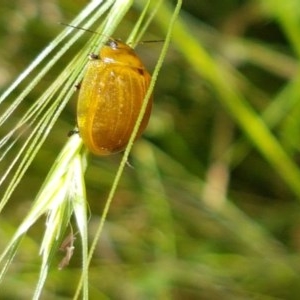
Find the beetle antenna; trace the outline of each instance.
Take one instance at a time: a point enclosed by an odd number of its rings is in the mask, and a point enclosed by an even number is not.
[[[139,44],[153,43],[160,42],[164,42],[166,41],[162,39],[160,40],[144,40],[139,42]]]
[[[60,22],[58,23],[60,24],[67,27],[71,27],[71,28],[83,30],[94,34],[103,35],[97,32],[83,27],[71,25],[66,23]]]

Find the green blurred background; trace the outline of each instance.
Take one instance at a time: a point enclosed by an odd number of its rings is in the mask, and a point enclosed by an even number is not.
[[[182,50],[186,45],[182,37],[182,47],[172,43],[155,87],[153,112],[150,123],[143,137],[134,145],[131,157],[132,168],[127,168],[118,189],[90,268],[90,299],[298,299],[300,292],[300,199],[292,190],[283,175],[257,149],[258,142],[249,141],[232,112],[227,110],[211,82],[200,76]],[[296,167],[299,160],[300,101],[297,81],[300,50],[300,2],[296,0],[243,1],[239,0],[185,0],[180,18],[191,36],[208,51],[217,66],[228,69],[232,77],[224,77],[246,100],[259,117],[273,105],[267,125],[279,144],[288,154]],[[58,22],[69,23],[88,2],[81,0],[12,0],[2,0],[0,20],[0,92],[4,90],[16,77],[62,29]],[[0,246],[2,250],[28,209],[53,162],[66,141],[66,134],[75,125],[76,99],[75,94],[0,218]],[[45,220],[41,220],[30,231],[24,240],[0,290],[0,299],[30,299],[38,276],[40,260],[38,253]],[[90,209],[90,237],[92,238],[122,155],[101,158],[90,156],[86,177],[87,192]],[[60,272],[54,263],[42,299],[68,299],[72,297],[80,272],[81,261],[79,240],[70,265]],[[137,51],[149,70],[153,70],[161,45],[157,44],[138,45]],[[115,36],[125,39],[139,16],[138,4],[126,16]],[[60,64],[38,87],[20,110],[19,114],[42,92],[61,69]],[[159,22],[154,21],[145,35],[145,40],[164,38]],[[0,128],[1,137],[6,133],[7,128]],[[63,255],[57,253],[57,264]]]

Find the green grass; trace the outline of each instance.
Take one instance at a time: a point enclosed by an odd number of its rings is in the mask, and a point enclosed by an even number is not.
[[[300,175],[298,165],[300,139],[299,78],[299,15],[296,1],[246,1],[238,6],[237,1],[210,1],[186,1],[173,29],[168,51],[155,82],[153,111],[149,125],[143,137],[124,153],[107,157],[96,157],[87,153],[78,136],[68,139],[67,132],[75,126],[76,96],[73,87],[83,75],[87,54],[97,48],[106,35],[131,41],[167,39],[175,7],[165,0],[157,10],[157,1],[136,1],[105,15],[94,9],[93,17],[82,18],[80,26],[87,27],[95,22],[92,29],[105,34],[99,37],[76,29],[69,35],[70,28],[61,28],[58,22],[69,23],[82,8],[63,0],[60,7],[55,7],[57,14],[48,14],[40,3],[41,18],[24,9],[23,31],[13,22],[4,27],[5,20],[15,20],[16,7],[4,5],[5,13],[0,26],[1,60],[4,71],[0,83],[7,87],[37,55],[43,55],[42,49],[52,40],[53,51],[0,104],[0,140],[8,134],[9,140],[0,146],[0,172],[1,184],[0,253],[4,254],[1,267],[4,272],[0,288],[4,298],[29,299],[42,293],[41,299],[73,299],[83,273],[84,298],[96,299],[297,299],[299,292],[299,225]],[[165,43],[137,44],[136,50],[152,75]],[[69,265],[59,272],[58,266],[65,254],[58,249],[62,241],[70,232],[70,223],[75,234],[74,253]],[[18,108],[7,118],[3,114],[13,107],[14,101],[20,101]],[[43,37],[41,45],[34,46],[39,36]],[[10,57],[14,47],[14,64]],[[126,165],[127,156],[132,167]],[[89,266],[88,253],[92,249]]]

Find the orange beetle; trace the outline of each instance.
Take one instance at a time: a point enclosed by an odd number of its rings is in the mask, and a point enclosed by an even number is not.
[[[99,56],[91,54],[91,60],[88,64],[86,73],[80,86],[80,90],[77,107],[77,122],[80,136],[88,149],[93,153],[97,155],[109,155],[124,150],[129,140],[139,114],[144,98],[149,86],[151,78],[140,59],[132,48],[126,44],[114,39],[110,39],[103,47],[100,51]],[[146,127],[151,114],[152,100],[152,96],[148,102],[146,110],[138,131],[136,139],[140,136]]]

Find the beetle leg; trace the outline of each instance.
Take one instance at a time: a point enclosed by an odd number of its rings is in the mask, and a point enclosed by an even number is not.
[[[134,169],[134,166],[130,163],[129,159],[131,158],[128,158],[126,162],[126,165],[130,168]]]
[[[80,90],[81,86],[81,82],[78,83],[74,86],[76,91]]]
[[[92,60],[98,60],[99,59],[99,55],[92,53],[89,54],[89,59]]]
[[[75,134],[79,134],[79,131],[77,127],[75,128],[74,129],[69,131],[67,136],[70,137]]]

